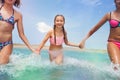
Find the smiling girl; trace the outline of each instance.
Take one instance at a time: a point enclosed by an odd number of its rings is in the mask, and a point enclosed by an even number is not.
[[[54,19],[54,25],[53,29],[48,32],[43,40],[39,46],[37,50],[40,52],[47,40],[49,39],[50,41],[49,52],[48,50],[49,54],[50,61],[53,61],[57,64],[61,64],[63,61],[63,43],[64,43],[69,46],[79,47],[77,46],[79,45],[74,44],[69,42],[67,38],[67,34],[64,28],[65,20],[64,16],[62,15],[56,15]]]

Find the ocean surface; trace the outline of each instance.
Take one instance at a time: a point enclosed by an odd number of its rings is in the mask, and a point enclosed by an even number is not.
[[[111,65],[107,52],[92,50],[86,51],[88,50],[64,50],[64,61],[62,65],[56,65],[56,64],[49,61],[49,58],[48,51],[43,49],[41,52],[41,55],[37,55],[33,53],[26,48],[14,48],[13,52],[10,58],[10,62],[6,65],[0,65],[0,80],[120,80],[120,71],[114,71]]]

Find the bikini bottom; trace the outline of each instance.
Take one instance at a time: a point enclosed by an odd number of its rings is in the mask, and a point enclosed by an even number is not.
[[[50,50],[48,51],[50,55],[52,55],[55,59],[58,55],[63,54],[63,49],[59,49],[61,50]]]
[[[120,42],[113,40],[108,40],[108,42],[112,42],[114,44],[120,49]]]
[[[8,41],[4,42],[0,42],[0,50],[4,47],[10,44],[14,44],[13,43],[12,41]]]

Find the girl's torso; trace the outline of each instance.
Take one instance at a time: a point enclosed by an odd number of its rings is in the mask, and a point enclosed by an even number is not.
[[[110,27],[110,31],[109,38],[107,39],[117,40],[115,41],[120,41],[120,14],[119,16],[120,13],[114,12],[110,12],[109,17],[110,17],[109,21]]]
[[[63,33],[57,33],[55,36],[53,30],[52,32],[49,39],[50,43],[49,51],[50,50],[58,50],[63,48],[62,45],[64,42],[64,37]]]
[[[12,31],[14,28],[15,20],[15,16],[14,15],[15,13],[14,8],[12,12],[8,14],[6,10],[5,12],[4,5],[1,5],[0,8],[0,42],[4,42],[12,40]]]

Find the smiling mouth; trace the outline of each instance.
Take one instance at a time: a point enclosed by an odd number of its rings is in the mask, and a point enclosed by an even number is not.
[[[11,1],[13,0],[8,0]]]

